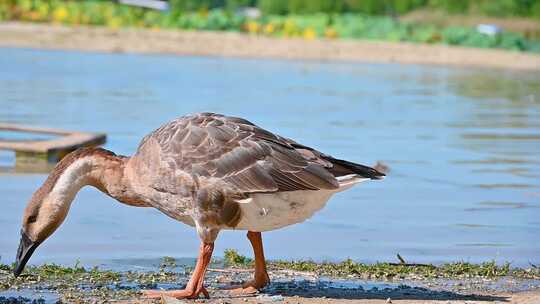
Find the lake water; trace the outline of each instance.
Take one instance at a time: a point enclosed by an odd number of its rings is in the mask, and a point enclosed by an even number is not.
[[[370,165],[382,160],[391,170],[386,180],[369,182],[335,196],[327,206],[307,222],[262,235],[268,258],[309,258],[319,260],[341,260],[349,257],[362,262],[395,261],[397,252],[409,262],[484,261],[508,261],[519,267],[540,261],[540,73],[390,64],[334,63],[88,53],[15,49],[0,49],[0,121],[13,123],[108,133],[107,148],[121,154],[132,155],[143,136],[170,119],[193,112],[210,111],[244,117],[263,127],[335,156]],[[73,264],[78,259],[87,264],[121,265],[135,267],[155,261],[163,256],[195,257],[199,241],[193,229],[170,219],[155,210],[122,206],[93,188],[85,188],[77,197],[64,225],[36,251],[31,263],[54,262]],[[41,174],[5,174],[0,174],[1,207],[0,212],[0,262],[12,263],[18,245],[21,213],[32,193],[46,178]],[[217,240],[216,255],[221,257],[225,248],[236,248],[242,253],[251,255],[251,248],[243,232],[223,232]],[[0,165],[9,165],[14,161],[11,153],[1,152]]]

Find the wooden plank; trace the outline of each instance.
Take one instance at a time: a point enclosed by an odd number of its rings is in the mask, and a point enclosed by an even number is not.
[[[14,124],[4,123],[0,123],[0,130],[4,130],[11,131],[20,132],[39,133],[44,134],[65,135],[70,134],[75,132],[59,129],[53,128],[35,127],[18,125]]]
[[[98,133],[76,132],[51,128],[44,128],[32,127],[9,124],[4,124],[0,123],[0,130],[19,132],[23,132],[44,134],[59,135],[59,137],[47,140],[12,141],[4,141],[0,140],[0,149],[7,150],[30,152],[46,152],[62,150],[74,150],[80,147],[87,146],[95,146],[103,144],[106,142],[106,134],[102,133]]]
[[[45,140],[25,140],[10,141],[0,140],[0,150],[14,150],[16,159],[15,166],[16,171],[35,172],[45,172],[51,169],[54,164],[59,161],[67,154],[79,148],[84,147],[98,146],[106,143],[106,134],[102,133],[77,132],[51,128],[46,128],[25,126],[10,124],[0,123],[0,131],[24,132],[28,133],[49,134],[59,136],[54,138]]]

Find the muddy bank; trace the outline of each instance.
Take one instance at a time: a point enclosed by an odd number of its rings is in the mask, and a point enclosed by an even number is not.
[[[211,299],[200,299],[196,302],[221,304],[229,303],[389,303],[540,303],[540,290],[537,284],[509,279],[495,280],[473,279],[464,279],[457,281],[435,280],[403,281],[368,281],[351,278],[330,278],[320,277],[309,274],[274,271],[269,272],[273,283],[258,294],[241,296],[232,295],[225,289],[235,286],[250,278],[252,274],[244,272],[218,273],[210,271],[206,283]],[[187,282],[188,276],[180,275],[169,278],[169,283],[165,278],[172,274],[153,274],[155,282],[144,281],[145,274],[140,274],[140,281],[126,281],[106,282],[98,280],[93,282],[85,281],[74,282],[70,284],[60,279],[53,282],[44,279],[38,284],[23,287],[17,290],[11,289],[0,292],[0,303],[104,303],[109,302],[132,303],[164,303],[160,300],[149,300],[142,297],[140,289],[182,289]],[[534,284],[522,290],[521,284]],[[165,303],[178,303],[174,301],[164,301]]]
[[[498,50],[490,50],[418,44],[349,40],[316,40],[308,41],[301,39],[280,39],[225,32],[199,32],[139,29],[112,29],[97,27],[70,27],[54,25],[8,22],[0,24],[0,47],[18,47],[108,52],[147,53],[254,58],[271,58],[305,60],[336,61],[350,61],[380,63],[391,63],[466,66],[527,70],[540,70],[540,55]]]
[[[243,265],[233,265],[227,260],[214,262],[206,277],[206,286],[212,298],[197,300],[206,303],[324,303],[332,302],[363,303],[540,303],[540,275],[535,268],[524,271],[499,272],[503,267],[494,272],[478,274],[476,270],[484,264],[472,265],[462,271],[448,273],[443,271],[443,266],[431,266],[435,271],[426,274],[422,270],[406,272],[403,265],[373,264],[371,270],[359,271],[344,264],[334,264],[333,269],[340,269],[340,275],[326,275],[324,267],[310,271],[305,271],[283,268],[283,264],[269,262],[271,282],[260,294],[240,296],[232,295],[226,290],[252,278],[252,273],[249,259],[245,259]],[[152,271],[126,271],[118,272],[96,268],[86,269],[78,266],[72,267],[65,267],[53,265],[44,265],[37,267],[29,267],[21,277],[15,278],[11,273],[11,266],[4,265],[0,266],[0,303],[101,303],[108,302],[139,303],[159,303],[159,300],[152,301],[142,298],[141,289],[181,289],[186,285],[193,265],[176,264],[176,259],[166,258]],[[165,303],[176,303],[170,299]],[[424,266],[406,266],[411,268]]]

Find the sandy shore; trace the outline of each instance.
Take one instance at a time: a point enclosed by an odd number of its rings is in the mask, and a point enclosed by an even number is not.
[[[281,39],[226,32],[200,32],[140,29],[111,29],[99,27],[71,27],[54,25],[8,22],[0,24],[0,46],[51,49],[109,52],[144,53],[186,55],[235,57],[250,58],[272,58],[329,61],[353,61],[357,62],[419,64],[465,66],[526,70],[540,70],[540,55],[500,50],[491,50],[433,45],[352,40],[325,40]]]
[[[327,296],[323,297],[297,296],[287,296],[282,298],[273,296],[261,296],[238,298],[223,298],[206,301],[206,303],[225,304],[223,303],[236,304],[281,303],[286,304],[325,304],[329,303],[338,304],[434,304],[499,304],[536,304],[540,303],[540,291],[531,291],[512,294],[495,294],[481,298],[468,298],[450,300],[446,299],[439,299],[416,297],[411,297],[407,299],[392,297],[383,298],[379,297],[369,298],[348,298]],[[186,301],[181,301],[169,298],[165,298],[161,303],[172,304],[186,303]],[[123,302],[126,303],[145,303],[138,300]]]
[[[352,304],[380,304],[384,303],[419,304],[435,303],[440,304],[474,304],[501,303],[529,304],[540,303],[540,287],[538,279],[519,278],[514,276],[494,277],[482,277],[467,275],[451,278],[432,278],[412,276],[387,280],[383,278],[361,277],[350,275],[346,277],[323,277],[314,272],[295,271],[288,269],[274,269],[269,272],[271,283],[258,294],[250,295],[231,294],[227,289],[252,279],[252,271],[248,268],[228,268],[210,269],[206,275],[205,284],[211,298],[194,301],[179,301],[173,298],[145,299],[140,291],[146,289],[176,289],[183,288],[189,279],[189,272],[174,270],[177,264],[171,264],[171,268],[162,268],[158,271],[135,272],[109,272],[105,270],[87,271],[76,271],[55,266],[43,266],[29,271],[19,278],[14,278],[6,264],[0,271],[0,303],[29,303],[41,296],[48,303],[56,303],[58,299],[63,303],[104,303],[108,302],[123,303],[167,304],[190,303],[225,304],[325,304],[329,303]]]
[[[540,303],[540,291],[531,291],[512,294],[499,294],[483,297],[456,299],[451,300],[442,298],[440,299],[416,297],[411,296],[410,298],[392,297],[375,296],[371,298],[338,297],[330,296],[321,297],[301,296],[280,296],[258,295],[246,297],[237,297],[233,298],[225,297],[214,298],[209,300],[197,300],[197,302],[202,302],[210,304],[263,304],[267,303],[286,304],[326,304],[330,303],[335,304],[503,304],[536,304]],[[139,299],[124,301],[119,301],[115,303],[132,304],[138,303],[145,304],[153,304],[157,303],[170,304],[181,304],[190,303],[190,300],[179,300],[169,297],[165,297],[160,300],[154,301]]]

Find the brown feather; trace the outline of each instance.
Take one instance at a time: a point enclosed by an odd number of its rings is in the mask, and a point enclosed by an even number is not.
[[[360,167],[348,166],[342,162],[334,162],[332,158],[311,148],[307,147],[263,129],[244,119],[209,113],[200,113],[179,118],[161,127],[143,139],[137,153],[140,159],[155,159],[144,155],[145,151],[155,151],[151,149],[145,149],[144,145],[155,144],[160,151],[161,161],[147,164],[152,172],[159,172],[159,167],[166,164],[168,173],[179,171],[202,178],[218,178],[240,193],[248,193],[305,190],[334,189],[339,186],[336,177],[343,173],[354,173]],[[157,180],[163,176],[156,175]]]

